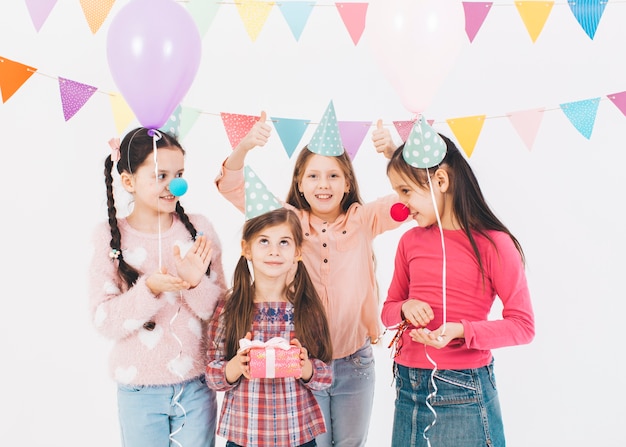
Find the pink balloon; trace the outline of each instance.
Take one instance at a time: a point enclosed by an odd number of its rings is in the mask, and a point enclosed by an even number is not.
[[[465,18],[462,2],[453,0],[373,0],[369,3],[366,22],[367,39],[378,66],[398,94],[405,108],[416,114],[420,114],[430,105],[445,77],[453,67],[462,48],[468,41],[465,31]]]
[[[108,63],[113,80],[143,127],[157,129],[163,126],[186,94],[194,79],[201,59],[201,37],[193,19],[186,9],[172,0],[132,0],[118,12],[111,22],[107,37],[107,51]]]

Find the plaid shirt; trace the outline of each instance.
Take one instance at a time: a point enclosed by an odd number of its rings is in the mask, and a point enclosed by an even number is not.
[[[313,365],[313,376],[309,382],[294,378],[256,379],[249,380],[242,376],[236,383],[229,384],[225,376],[226,361],[224,354],[224,347],[222,306],[214,313],[220,317],[213,319],[209,331],[208,365],[206,369],[207,385],[214,390],[225,392],[216,434],[238,445],[260,447],[290,447],[305,444],[326,431],[323,415],[311,390],[320,390],[330,387],[332,380],[332,372],[330,366],[319,360],[311,358]],[[266,341],[274,337],[282,337],[288,340],[294,339],[293,304],[284,302],[256,303],[251,332],[254,340]]]

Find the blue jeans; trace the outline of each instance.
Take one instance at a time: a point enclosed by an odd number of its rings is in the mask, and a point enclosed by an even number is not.
[[[375,364],[372,346],[368,340],[359,350],[352,354],[343,358],[333,360],[331,364],[333,375],[333,380],[330,388],[320,391],[314,391],[314,395],[324,415],[327,432],[318,436],[316,440],[319,447],[365,447],[373,404],[375,385]]]
[[[428,437],[433,447],[505,447],[504,431],[492,362],[483,368],[459,370],[437,370],[435,374],[436,394],[431,404],[437,416],[426,406],[426,397],[434,391],[431,381],[431,370],[405,367],[394,363],[394,375],[396,386],[396,394],[392,441],[392,447],[424,447],[428,445],[424,436]],[[434,425],[424,431],[435,420]]]
[[[204,376],[202,376],[184,383],[171,386],[138,386],[118,384],[118,409],[123,447],[181,447],[214,447],[216,426],[217,410],[216,392],[207,387]],[[171,432],[174,441],[170,442]],[[182,387],[182,392],[177,399]]]

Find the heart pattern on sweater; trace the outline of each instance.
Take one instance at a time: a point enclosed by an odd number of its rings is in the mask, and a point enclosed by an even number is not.
[[[147,257],[147,250],[143,247],[137,247],[133,249],[125,249],[123,252],[123,256],[127,263],[139,270],[141,270],[141,266]]]
[[[171,360],[168,364],[168,368],[172,373],[181,378],[187,377],[188,372],[192,369],[193,365],[193,359],[188,356],[182,356]]]
[[[117,382],[124,383],[130,383],[134,378],[137,374],[137,368],[134,366],[130,366],[126,368],[119,367],[115,369],[115,378]]]
[[[144,330],[140,330],[138,337],[141,343],[145,346],[150,350],[151,350],[156,346],[163,336],[164,332],[162,325],[157,325],[152,331]]]
[[[199,320],[195,318],[190,318],[188,321],[187,325],[189,330],[193,334],[199,339],[202,337],[202,326]]]
[[[106,320],[107,314],[107,313],[104,307],[104,303],[102,303],[96,308],[94,316],[94,323],[96,327],[101,327],[105,320]]]

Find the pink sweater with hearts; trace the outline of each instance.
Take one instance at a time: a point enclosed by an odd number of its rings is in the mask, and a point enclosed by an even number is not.
[[[111,235],[108,223],[103,223],[96,227],[93,236],[94,250],[90,270],[90,309],[93,322],[99,333],[113,341],[110,356],[110,373],[117,383],[140,385],[162,385],[180,383],[204,374],[207,348],[206,327],[219,299],[224,295],[226,285],[222,263],[222,250],[218,237],[209,221],[201,215],[188,215],[196,230],[207,236],[212,248],[210,276],[205,276],[195,288],[178,293],[165,293],[155,296],[145,284],[146,277],[159,269],[159,247],[161,247],[161,265],[171,274],[176,275],[173,251],[174,245],[179,245],[182,257],[193,244],[190,233],[175,215],[172,226],[158,234],[142,233],[132,228],[124,218],[118,220],[122,238],[122,253],[125,260],[141,272],[135,285],[128,290],[117,273],[117,262],[109,256]],[[156,323],[152,331],[146,330],[143,326],[148,320]]]

